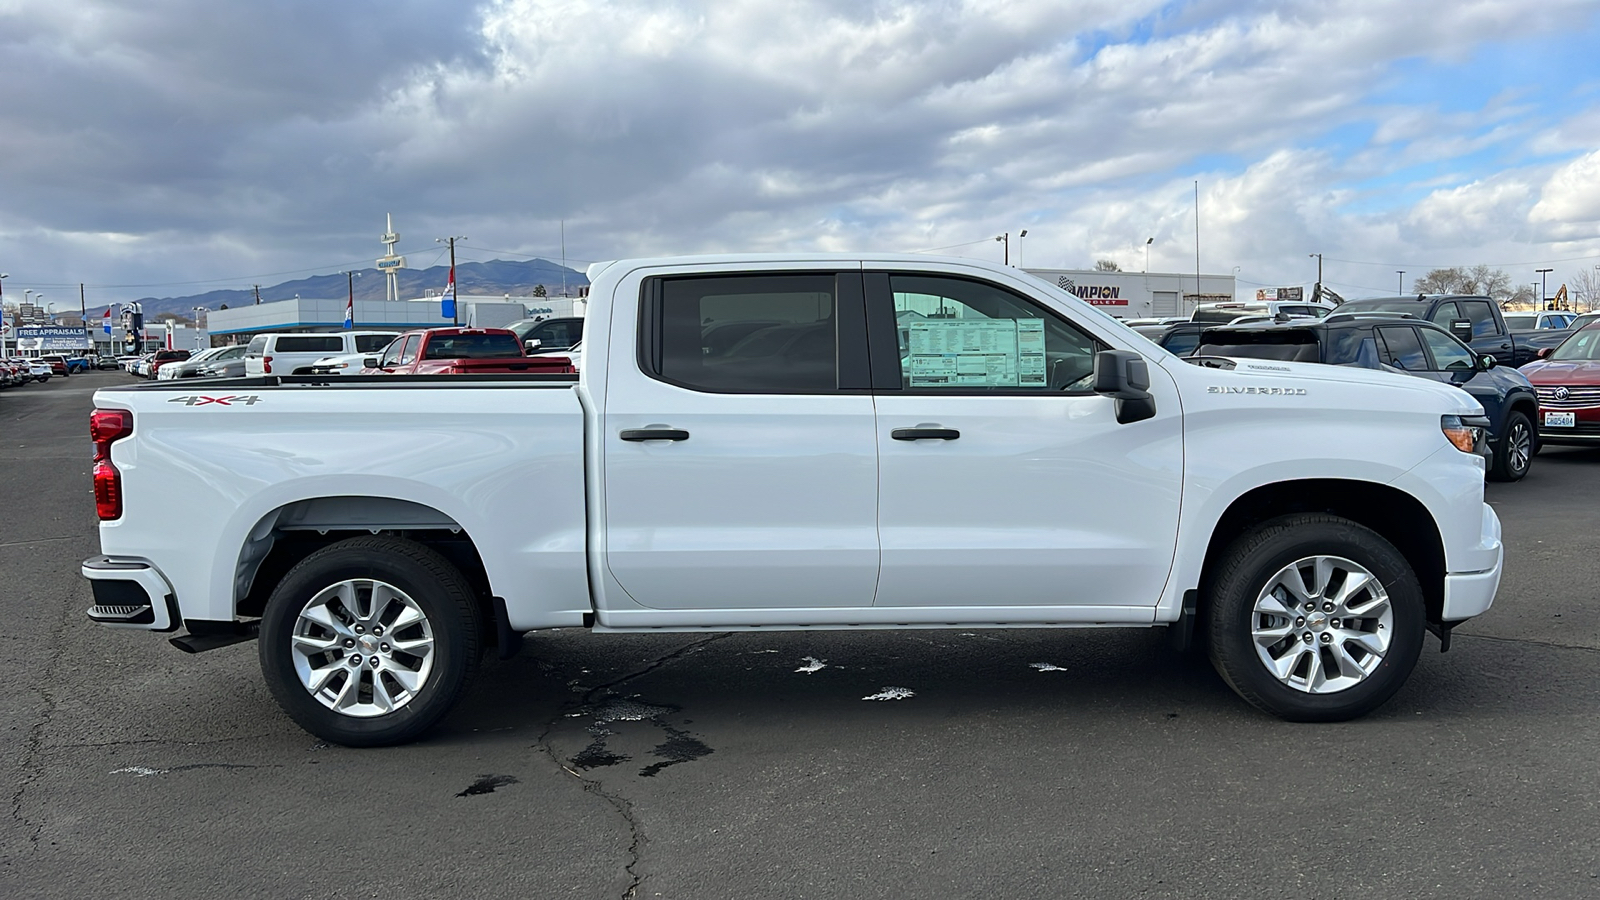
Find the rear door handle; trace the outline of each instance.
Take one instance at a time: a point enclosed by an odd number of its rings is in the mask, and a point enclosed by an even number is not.
[[[912,441],[925,439],[954,440],[960,438],[960,432],[955,429],[936,427],[917,427],[913,428],[899,428],[892,430],[891,435],[893,440]]]
[[[643,429],[625,429],[620,432],[620,437],[622,441],[638,442],[658,440],[673,441],[681,441],[689,439],[689,434],[686,430],[667,428],[645,428]]]

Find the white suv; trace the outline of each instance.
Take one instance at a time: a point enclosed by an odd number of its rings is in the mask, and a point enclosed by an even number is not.
[[[255,336],[245,351],[245,375],[250,376],[273,375],[312,375],[312,364],[323,357],[361,353],[374,353],[380,350],[394,338],[395,334],[390,332],[362,332],[353,331],[304,334],[264,334]]]

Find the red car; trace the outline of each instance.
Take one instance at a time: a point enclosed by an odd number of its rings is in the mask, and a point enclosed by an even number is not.
[[[53,373],[57,375],[66,376],[70,374],[70,369],[65,357],[58,355],[46,355],[39,357],[39,361],[50,366]]]
[[[189,350],[161,350],[154,355],[149,364],[148,379],[155,379],[161,366],[167,363],[186,361],[191,355]]]
[[[408,332],[399,336],[384,349],[379,357],[368,359],[363,374],[492,374],[515,373],[571,374],[577,371],[566,357],[528,357],[514,332],[504,329],[460,328],[440,328]]]
[[[1520,370],[1536,388],[1540,405],[1538,428],[1541,444],[1600,445],[1600,321],[1575,332],[1553,350],[1540,350],[1540,359],[1522,366]]]

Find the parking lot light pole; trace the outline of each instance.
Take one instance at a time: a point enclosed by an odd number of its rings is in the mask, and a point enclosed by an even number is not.
[[[1316,258],[1318,262],[1317,286],[1321,284],[1323,279],[1323,254],[1319,253],[1308,254],[1308,258]]]
[[[1406,272],[1402,270],[1396,270],[1399,277],[1399,288],[1398,293],[1403,294],[1404,293],[1403,288],[1403,278]]]
[[[1009,234],[1008,232],[994,238],[995,242],[1003,242],[1004,246],[1004,252],[1003,261],[1005,265],[1009,265]]]
[[[1551,268],[1539,268],[1534,271],[1542,276],[1539,285],[1539,310],[1544,310],[1546,301],[1546,275],[1554,269]]]

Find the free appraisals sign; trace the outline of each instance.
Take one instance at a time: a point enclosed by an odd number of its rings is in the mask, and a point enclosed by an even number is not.
[[[38,326],[20,326],[15,329],[16,349],[20,351],[35,351],[44,352],[86,350],[92,347],[86,330],[82,327]]]

